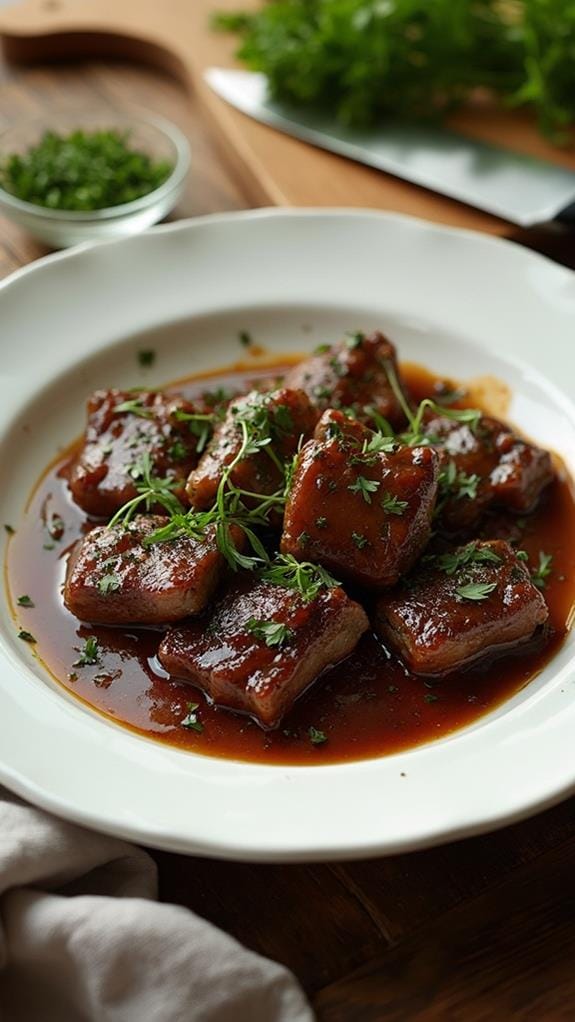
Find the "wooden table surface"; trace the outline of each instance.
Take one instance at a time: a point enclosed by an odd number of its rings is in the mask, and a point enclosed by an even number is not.
[[[306,989],[322,1022],[406,1022],[500,1020],[571,1020],[575,1019],[575,805],[573,799],[538,816],[497,833],[409,855],[345,864],[274,866],[222,863],[153,851],[159,869],[162,898],[189,907],[257,951],[290,966]],[[200,111],[172,80],[148,69],[99,62],[74,66],[15,68],[0,64],[0,119],[11,120],[46,109],[56,102],[83,109],[92,102],[133,100],[173,119],[187,132],[193,147],[193,167],[184,199],[176,212],[176,217],[247,207],[247,199],[220,155]],[[5,220],[0,219],[0,273],[2,277],[45,251]],[[575,243],[554,232],[532,232],[526,241],[575,265]]]

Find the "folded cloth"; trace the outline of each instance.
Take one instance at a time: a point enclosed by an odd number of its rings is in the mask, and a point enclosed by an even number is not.
[[[286,969],[243,948],[238,942],[184,908],[156,903],[156,865],[144,851],[119,840],[93,833],[36,809],[0,788],[0,1022],[281,1022],[312,1022],[313,1016],[294,977]]]

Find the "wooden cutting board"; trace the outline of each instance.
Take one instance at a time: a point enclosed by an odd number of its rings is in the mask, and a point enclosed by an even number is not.
[[[0,32],[8,59],[41,60],[99,54],[148,60],[169,68],[199,94],[233,169],[254,204],[289,206],[356,206],[405,212],[441,223],[481,230],[507,236],[516,230],[506,222],[383,173],[320,150],[253,121],[215,96],[202,80],[202,71],[210,65],[237,66],[233,56],[236,40],[210,29],[210,15],[216,10],[232,10],[254,6],[257,0],[29,0],[0,11]],[[553,148],[540,137],[529,115],[504,112],[480,106],[455,115],[450,124],[462,133],[523,152],[535,154],[575,170],[575,154]]]

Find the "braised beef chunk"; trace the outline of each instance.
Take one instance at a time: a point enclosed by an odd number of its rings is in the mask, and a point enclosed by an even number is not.
[[[405,417],[390,384],[389,373],[394,373],[401,387],[401,379],[397,365],[395,348],[384,335],[377,331],[369,335],[358,333],[347,335],[344,339],[330,347],[322,346],[313,356],[294,367],[286,376],[285,385],[303,390],[320,412],[328,408],[342,409],[351,408],[359,418],[371,425],[376,425],[371,409],[397,427],[404,425]]]
[[[311,433],[317,420],[317,414],[305,394],[300,391],[285,388],[268,393],[252,392],[231,402],[224,420],[217,428],[212,439],[197,468],[191,472],[187,485],[187,492],[192,506],[199,509],[207,509],[213,506],[223,470],[239,455],[246,430],[251,438],[248,452],[233,468],[230,479],[235,486],[250,492],[260,494],[271,494],[283,485],[283,466],[296,452],[301,437],[307,438]]]
[[[429,540],[432,516],[438,488],[439,456],[431,447],[404,447],[346,417],[339,412],[330,410],[322,416],[314,439],[304,446],[297,461],[286,505],[281,550],[301,560],[316,562],[332,570],[335,575],[373,589],[391,586],[411,567]]]
[[[86,428],[83,445],[71,469],[69,484],[74,500],[90,515],[108,517],[136,495],[134,471],[143,456],[149,457],[155,474],[176,481],[175,492],[180,499],[185,498],[185,482],[191,468],[197,461],[197,448],[204,422],[183,421],[177,416],[194,414],[199,411],[181,396],[170,396],[157,392],[135,392],[115,390],[102,390],[94,393],[88,402]]]
[[[506,651],[532,636],[537,627],[547,620],[548,610],[542,595],[532,582],[527,568],[507,543],[501,540],[472,542],[449,553],[434,557],[425,562],[395,590],[382,596],[378,601],[376,611],[376,628],[387,642],[398,651],[411,671],[424,675],[438,675],[453,671],[492,654]]]
[[[139,515],[127,525],[97,526],[75,545],[69,559],[64,589],[64,601],[68,609],[81,620],[93,623],[126,624],[159,624],[177,621],[203,610],[211,597],[224,570],[224,561],[216,546],[213,527],[207,529],[203,540],[181,537],[169,541],[147,545],[145,541],[168,521],[165,517],[153,515]]]
[[[325,669],[347,657],[369,625],[365,612],[338,587],[321,588],[307,603],[298,591],[264,581],[244,577],[237,580],[207,622],[197,622],[170,630],[161,643],[158,656],[163,666],[174,677],[185,679],[205,691],[216,704],[253,715],[266,728],[276,728],[295,700]]]
[[[489,506],[499,505],[518,513],[526,513],[533,509],[542,491],[553,479],[553,469],[549,453],[519,438],[505,425],[487,416],[482,416],[475,430],[470,425],[456,422],[444,416],[431,416],[426,419],[425,431],[442,454],[443,462],[440,483],[441,521],[446,528],[454,531],[468,528],[475,525]]]

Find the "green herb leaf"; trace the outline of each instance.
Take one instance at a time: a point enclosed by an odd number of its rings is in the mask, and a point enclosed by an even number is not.
[[[20,629],[18,633],[18,638],[26,642],[34,645],[37,641],[33,634],[26,630]]]
[[[101,654],[97,638],[92,635],[85,639],[83,647],[77,651],[80,653],[79,659],[73,663],[73,667],[81,667],[94,665],[100,662]]]
[[[280,554],[261,574],[262,579],[281,586],[298,591],[306,603],[314,599],[322,588],[329,588],[340,585],[325,568],[309,562],[299,561],[290,554]]]
[[[456,588],[455,593],[463,599],[474,601],[482,601],[488,598],[491,592],[495,590],[497,583],[473,583],[471,582]]]
[[[271,620],[261,620],[251,617],[248,621],[246,626],[248,631],[257,639],[264,641],[268,647],[281,646],[293,639],[294,633],[289,627],[282,623]]]
[[[10,536],[15,534],[15,530],[10,524],[6,523],[4,523],[4,528],[6,532]]]
[[[200,734],[204,732],[204,724],[199,720],[196,712],[199,708],[199,703],[187,703],[188,712],[185,718],[182,719],[181,726],[187,729],[192,730]]]
[[[112,592],[117,591],[121,585],[121,581],[118,575],[114,573],[108,573],[101,578],[98,583],[98,589],[103,595],[107,595]]]
[[[251,346],[253,342],[250,333],[247,331],[243,330],[238,333],[238,339],[241,345],[245,347]]]
[[[19,607],[33,608],[35,605],[29,595],[22,595],[17,599],[17,603]]]
[[[380,501],[382,508],[386,513],[401,516],[408,506],[408,502],[401,500],[387,491],[384,491]]]
[[[156,359],[156,354],[155,350],[151,349],[143,349],[138,351],[138,359],[139,365],[143,368],[149,368],[155,363]]]
[[[553,556],[542,551],[539,551],[539,562],[537,567],[531,571],[531,578],[534,585],[541,589],[545,588],[547,580],[551,573],[552,569]]]
[[[450,576],[454,575],[462,569],[472,564],[486,564],[488,563],[497,564],[501,563],[501,558],[492,550],[488,547],[478,546],[477,542],[473,541],[461,549],[436,556],[432,558],[432,563],[436,564],[440,569]]]
[[[372,499],[372,494],[377,491],[380,485],[380,481],[372,480],[362,476],[358,475],[354,483],[347,486],[349,491],[360,494],[366,503],[371,503]]]
[[[362,534],[352,531],[351,537],[354,543],[358,549],[362,550],[368,543],[367,538]]]
[[[136,398],[128,399],[116,405],[113,410],[115,414],[133,414],[139,417],[149,419],[153,418],[154,416],[153,410],[145,406],[144,406],[140,399]]]
[[[308,735],[312,744],[315,745],[320,745],[326,743],[328,739],[326,734],[321,730],[318,729],[311,725],[308,729]]]

